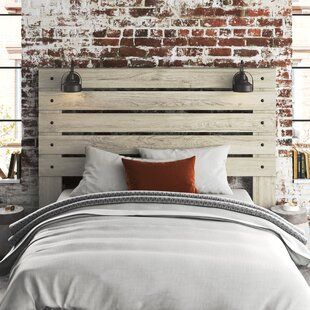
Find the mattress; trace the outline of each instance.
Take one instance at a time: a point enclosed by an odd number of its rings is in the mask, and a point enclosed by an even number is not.
[[[216,196],[229,198],[237,200],[248,203],[254,203],[249,194],[246,190],[242,189],[232,189],[233,193],[233,195],[210,195],[212,196]],[[66,199],[69,198],[70,195],[73,190],[74,189],[67,189],[63,191],[58,198],[57,201],[61,201]]]

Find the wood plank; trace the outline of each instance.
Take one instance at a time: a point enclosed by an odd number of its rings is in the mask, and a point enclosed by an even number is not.
[[[238,93],[223,91],[85,91],[76,94],[64,93],[55,90],[53,91],[41,91],[39,95],[39,110],[101,110],[202,110],[250,110],[275,111],[275,102],[276,94],[272,89],[264,92],[257,91],[250,93]]]
[[[232,88],[232,79],[237,70],[233,68],[209,68],[197,67],[195,68],[117,68],[77,69],[77,72],[82,76],[83,84],[83,88],[175,88]],[[40,69],[39,74],[39,86],[40,90],[59,90],[61,83],[61,77],[69,69]],[[275,69],[256,68],[246,70],[252,74],[254,81],[255,89],[275,89]]]
[[[182,135],[152,135],[148,136],[144,135],[112,135],[56,136],[49,136],[39,136],[39,154],[85,154],[85,146],[94,145],[108,151],[121,154],[136,154],[138,147],[161,148],[190,148],[228,144],[231,145],[230,154],[264,154],[275,155],[275,136],[269,136],[204,136]]]
[[[275,116],[273,114],[243,114],[217,113],[213,114],[193,113],[139,113],[135,114],[131,113],[76,113],[67,113],[63,114],[47,113],[40,113],[39,122],[39,131],[52,133],[63,132],[160,132],[257,132],[273,134],[275,126]]]
[[[263,176],[259,176],[261,177],[254,177],[253,180],[253,200],[255,204],[268,208],[275,205],[276,200],[275,191],[275,177]]]
[[[57,155],[40,155],[39,158],[40,171],[39,172],[40,177],[45,176],[80,176],[83,174],[85,158],[71,157],[73,158],[65,157],[61,158]],[[227,162],[227,172],[229,176],[275,176],[275,158],[229,158]]]
[[[56,201],[60,194],[62,189],[62,180],[61,176],[51,176],[53,177],[45,176],[41,176],[39,179],[39,207],[43,207],[46,205]],[[41,166],[40,168],[39,173],[41,173]]]

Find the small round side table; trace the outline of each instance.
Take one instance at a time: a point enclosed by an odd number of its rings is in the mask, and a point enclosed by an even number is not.
[[[301,230],[304,231],[305,235],[308,239],[308,247],[310,246],[309,239],[310,230],[308,217],[306,209],[301,209],[297,211],[287,211],[283,209],[279,206],[273,206],[270,210],[282,217]]]
[[[0,206],[0,258],[4,257],[7,254],[11,247],[8,241],[8,239],[10,235],[9,225],[22,218],[24,213],[24,208],[21,206],[17,206],[15,205],[10,208],[9,209],[8,206],[2,206],[4,205]]]

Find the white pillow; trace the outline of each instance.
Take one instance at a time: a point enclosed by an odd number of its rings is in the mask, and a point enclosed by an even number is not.
[[[112,153],[96,148],[97,147],[88,146],[86,149],[86,154],[85,167],[82,179],[79,184],[73,191],[70,195],[71,197],[76,196],[92,193],[110,191],[118,191],[127,190],[127,186],[125,178],[125,172],[122,163],[121,156],[117,154]]]
[[[86,149],[86,157],[83,177],[78,186],[74,189],[70,195],[70,197],[99,192],[118,191],[128,190],[126,181],[125,170],[122,162],[122,158],[135,159],[133,158],[125,157],[114,153],[108,152],[93,146],[88,146]],[[151,160],[156,162],[164,162],[170,160]],[[135,160],[142,160],[140,157]],[[150,161],[150,160],[144,159],[144,161]]]
[[[195,175],[196,187],[199,193],[219,194],[234,195],[228,183],[226,168],[226,162],[230,146],[228,145],[223,146],[210,147],[187,149],[156,149],[140,148],[139,151],[142,158],[158,160],[168,159],[173,160],[187,158],[192,156],[196,156],[195,169]]]

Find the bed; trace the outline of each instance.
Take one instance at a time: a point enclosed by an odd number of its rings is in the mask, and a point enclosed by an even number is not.
[[[216,196],[160,192],[129,192],[101,193],[65,199],[37,211],[36,216],[28,217],[13,226],[15,249],[2,263],[10,264],[23,253],[12,269],[10,283],[0,309],[67,309],[251,309],[255,304],[255,309],[308,309],[310,302],[309,287],[296,266],[308,266],[310,261],[309,252],[303,243],[305,239],[293,226],[274,215],[267,209],[243,202]]]
[[[235,200],[237,200],[251,204],[251,203],[255,204],[254,203],[248,192],[244,189],[232,189],[233,193],[233,195],[217,195],[218,197],[229,198]],[[67,190],[63,190],[59,196],[56,201],[61,201],[69,198],[71,193],[72,193],[73,189],[65,189]],[[217,196],[215,195],[210,195],[213,196]]]
[[[0,309],[129,309],[181,309],[296,310],[310,309],[310,289],[297,267],[310,268],[310,256],[305,237],[299,230],[266,208],[274,203],[275,155],[274,140],[274,70],[251,70],[256,85],[254,94],[236,94],[229,91],[233,70],[227,69],[118,69],[80,70],[86,90],[74,97],[59,92],[58,87],[63,70],[59,69],[40,70],[39,172],[41,208],[11,226],[13,249],[0,264],[0,274],[10,270],[10,281]],[[103,191],[74,196],[71,190],[63,190],[66,178],[79,177],[83,174],[85,159],[85,147],[95,144],[100,148],[120,154],[136,155],[139,147],[164,148],[176,148],[212,146],[231,143],[230,157],[227,162],[228,175],[232,177],[251,177],[253,192],[249,193],[242,189],[234,189],[232,196],[160,191]]]

